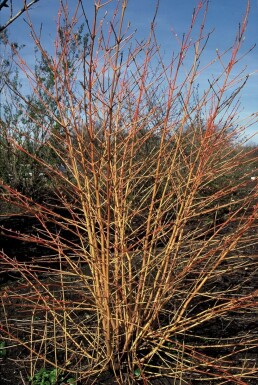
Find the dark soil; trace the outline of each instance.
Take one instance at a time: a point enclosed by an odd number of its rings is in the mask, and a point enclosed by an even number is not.
[[[245,312],[231,312],[224,317],[209,321],[194,329],[184,337],[186,342],[196,347],[199,355],[207,355],[216,359],[227,356],[232,363],[232,367],[242,365],[250,370],[250,375],[243,380],[239,379],[239,384],[257,385],[258,351],[258,316],[257,302],[253,309]],[[246,247],[242,246],[242,250],[232,256],[232,262],[234,266],[234,258],[243,260],[242,268],[234,270],[227,269],[228,273],[214,278],[210,285],[220,291],[225,291],[237,285],[242,294],[248,294],[258,289],[258,251],[256,241]],[[0,222],[2,229],[0,235],[0,248],[10,257],[22,261],[38,258],[43,255],[50,255],[52,251],[42,247],[36,247],[34,243],[29,243],[10,237],[11,233],[2,228],[17,231],[21,230],[29,235],[39,226],[35,219],[17,215],[17,216],[2,218]],[[28,351],[14,344],[7,350],[1,348],[1,329],[0,332],[0,385],[28,385],[29,361]],[[21,278],[16,272],[7,272],[3,270],[0,274],[0,292],[3,297],[7,286],[15,290],[23,290]],[[212,385],[217,383],[215,378],[201,375],[187,380],[186,385],[200,385],[200,377],[208,379],[201,383]],[[185,384],[162,376],[149,382],[154,385],[183,385]],[[95,385],[109,385],[116,384],[113,373],[105,372]],[[208,306],[213,306],[213,302],[208,300],[197,302],[191,311],[197,314]],[[241,341],[242,336],[247,336],[253,343],[244,349],[238,347],[237,341]],[[19,317],[20,306],[13,304],[11,309],[13,318]],[[5,323],[4,312],[0,311],[0,325]],[[81,381],[81,385],[93,383],[94,379]],[[256,237],[256,232],[252,234],[254,241]],[[159,322],[168,322],[165,318]],[[227,385],[234,384],[228,380]],[[231,341],[235,342],[235,346],[232,346]],[[194,275],[188,279],[194,279]],[[223,343],[227,341],[228,345]]]

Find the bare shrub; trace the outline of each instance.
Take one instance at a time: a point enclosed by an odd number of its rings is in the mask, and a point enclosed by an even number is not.
[[[180,42],[179,52],[172,55],[170,63],[163,62],[155,33],[155,16],[147,40],[139,43],[124,22],[127,1],[119,2],[107,25],[104,6],[97,0],[92,26],[80,1],[72,18],[61,2],[54,55],[46,52],[31,23],[31,30],[34,41],[53,75],[54,86],[50,92],[17,51],[17,65],[26,75],[33,92],[42,104],[44,94],[56,107],[56,111],[46,102],[43,117],[32,116],[33,122],[44,131],[44,145],[59,161],[54,164],[30,153],[13,139],[16,149],[29,155],[42,166],[55,188],[51,197],[40,204],[4,184],[5,199],[19,206],[37,221],[36,231],[21,235],[11,231],[9,235],[43,246],[49,250],[45,257],[19,262],[2,253],[1,260],[2,268],[10,272],[18,272],[24,280],[19,289],[10,287],[3,292],[1,336],[30,349],[31,376],[40,365],[52,365],[83,380],[97,381],[104,372],[111,371],[120,384],[142,381],[145,385],[154,377],[165,377],[187,383],[191,380],[243,384],[257,375],[257,369],[238,358],[245,352],[257,348],[257,336],[242,329],[233,336],[226,332],[234,320],[257,311],[257,293],[246,274],[257,270],[257,260],[246,256],[240,249],[256,242],[253,232],[257,223],[257,189],[249,187],[248,173],[234,177],[243,162],[247,162],[246,152],[235,142],[243,130],[236,123],[238,101],[237,96],[245,82],[244,74],[234,72],[247,21],[247,13],[241,24],[235,42],[227,54],[218,52],[215,59],[222,64],[222,72],[199,98],[195,97],[195,80],[201,72],[200,58],[208,39],[203,29],[207,11],[207,1],[201,2],[193,15],[191,27]],[[88,38],[82,39],[76,33],[80,12],[85,20]],[[31,114],[26,97],[22,95],[25,114]],[[205,330],[220,331],[221,337],[205,334]],[[77,45],[79,54],[71,57],[71,48]],[[18,316],[12,317],[11,305],[17,308]],[[187,54],[192,60],[190,66],[185,65]],[[246,194],[237,195],[240,189],[246,189]],[[234,273],[237,279],[227,283]],[[56,123],[49,127],[47,120]]]

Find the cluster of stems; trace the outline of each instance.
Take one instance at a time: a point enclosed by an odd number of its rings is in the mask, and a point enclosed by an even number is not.
[[[198,79],[208,68],[202,68],[201,56],[209,38],[204,28],[209,2],[203,0],[193,14],[190,28],[180,41],[177,36],[178,52],[170,56],[170,63],[164,58],[156,37],[155,14],[146,42],[139,42],[125,23],[127,0],[117,1],[112,17],[104,12],[110,4],[96,0],[92,21],[79,0],[72,17],[61,0],[54,51],[50,53],[43,47],[32,22],[28,20],[34,42],[51,77],[51,87],[16,51],[14,57],[17,66],[25,75],[34,99],[19,94],[24,116],[41,135],[33,135],[33,130],[26,131],[22,124],[11,127],[10,142],[14,152],[22,152],[39,166],[48,195],[37,201],[2,182],[3,199],[20,208],[22,213],[35,219],[35,230],[25,234],[9,231],[9,235],[42,247],[42,255],[21,263],[2,252],[0,263],[3,269],[20,274],[24,280],[20,286],[6,289],[2,295],[1,336],[29,348],[32,375],[42,362],[75,374],[80,378],[97,378],[103,372],[111,369],[119,383],[133,383],[141,379],[146,385],[153,376],[167,376],[185,382],[191,378],[243,384],[257,372],[247,364],[232,366],[234,357],[257,346],[258,339],[247,333],[240,336],[203,341],[200,336],[201,329],[218,322],[228,324],[228,317],[240,316],[257,310],[257,291],[238,282],[227,287],[222,285],[224,276],[241,273],[244,269],[255,270],[255,262],[244,255],[243,248],[255,242],[253,232],[257,223],[257,191],[250,183],[251,169],[241,174],[241,168],[253,159],[237,141],[243,129],[237,122],[238,96],[247,79],[242,72],[235,72],[247,22],[248,7],[232,48],[226,52],[217,52],[211,63],[221,64],[221,74],[209,81],[207,89],[198,95],[196,89]],[[20,129],[27,141],[33,141],[37,151],[32,152],[14,137]],[[9,307],[15,303],[20,312],[17,319],[12,319]],[[223,351],[218,359],[208,352],[208,348]],[[86,36],[78,26],[83,17],[86,30]]]

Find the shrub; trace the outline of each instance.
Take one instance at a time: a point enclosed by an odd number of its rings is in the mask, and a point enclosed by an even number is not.
[[[56,167],[16,143],[17,149],[24,152],[46,169],[55,189],[55,198],[40,204],[4,184],[3,188],[9,193],[5,198],[28,211],[39,223],[36,234],[14,236],[49,248],[53,255],[22,264],[2,253],[2,268],[20,272],[25,281],[19,289],[10,289],[5,297],[4,307],[8,322],[1,329],[6,338],[13,339],[29,349],[32,369],[50,364],[83,380],[95,381],[110,370],[120,384],[141,381],[146,384],[153,377],[170,377],[185,382],[196,379],[222,384],[226,382],[243,384],[258,373],[246,364],[235,364],[241,352],[257,348],[257,338],[244,331],[233,337],[227,333],[231,321],[257,308],[257,291],[245,284],[247,278],[241,273],[257,267],[253,261],[238,253],[237,247],[254,243],[253,232],[257,214],[257,192],[246,187],[246,178],[230,178],[246,158],[244,152],[235,151],[235,139],[242,131],[233,125],[236,112],[233,100],[242,86],[238,75],[233,75],[247,22],[246,14],[230,52],[228,64],[224,64],[222,72],[200,99],[194,98],[194,85],[199,72],[199,61],[207,39],[203,28],[208,2],[201,2],[193,15],[191,27],[180,43],[180,53],[172,55],[170,64],[163,62],[155,33],[155,16],[146,42],[138,42],[124,24],[127,1],[119,2],[106,31],[105,16],[101,17],[105,5],[97,0],[92,30],[81,1],[71,18],[61,2],[57,28],[66,34],[57,34],[53,56],[44,49],[31,23],[31,31],[35,43],[47,62],[55,85],[51,94],[17,52],[17,63],[29,78],[34,93],[41,101],[44,93],[58,108],[54,112],[50,104],[45,104],[45,115],[56,123],[58,130],[53,130],[40,119],[35,121],[44,131],[45,143],[64,167]],[[75,39],[79,9],[84,16],[89,38],[86,48],[71,59],[69,55],[72,46],[82,43]],[[194,53],[194,59],[185,76],[181,79],[185,56]],[[244,186],[249,192],[238,199],[238,205],[232,205],[231,196]],[[19,311],[17,320],[9,319],[8,305],[15,303]],[[215,328],[222,332],[219,340],[207,332]],[[226,285],[233,272],[239,279]],[[193,33],[200,22],[199,35],[194,39]],[[226,215],[216,220],[221,210],[227,210]],[[218,53],[217,60],[226,60],[223,53]],[[207,228],[206,219],[215,218]],[[228,181],[220,186],[221,178]],[[152,63],[158,65],[154,73]]]

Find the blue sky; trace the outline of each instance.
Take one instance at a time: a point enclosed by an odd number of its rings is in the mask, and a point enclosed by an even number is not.
[[[206,25],[206,32],[213,31],[203,57],[203,63],[207,62],[216,56],[216,49],[222,51],[230,47],[234,41],[239,23],[244,15],[247,2],[246,0],[210,0],[209,9]],[[160,0],[159,12],[156,20],[157,36],[165,57],[173,51],[177,51],[177,44],[171,30],[173,29],[180,37],[188,29],[194,7],[198,4],[199,0]],[[246,67],[246,73],[252,74],[245,88],[243,89],[241,99],[242,105],[240,113],[241,117],[258,112],[258,74],[254,72],[258,69],[258,49],[256,46],[250,54],[243,58],[238,69]],[[137,29],[137,39],[146,38],[149,30],[149,26],[153,16],[156,4],[156,0],[129,0],[127,12],[127,19],[131,21],[132,29]],[[43,22],[43,33],[45,37],[47,46],[53,42],[55,35],[55,23],[59,1],[57,0],[40,0],[31,10],[30,14],[35,25],[38,26]],[[33,59],[33,48],[26,24],[21,17],[9,27],[9,34],[11,39],[21,44],[25,44],[24,54]],[[251,8],[249,17],[248,26],[243,47],[242,52],[246,51],[252,46],[258,42],[258,0],[251,0]],[[208,86],[208,78],[222,69],[216,64],[205,72],[199,80],[200,86],[204,88]],[[84,0],[84,5],[87,12],[91,15],[93,7],[94,0]],[[248,130],[248,134],[258,132],[258,124],[256,124]],[[2,25],[8,10],[1,11],[1,18],[0,22]],[[113,0],[109,6],[110,12],[118,0]],[[71,7],[78,2],[75,0],[69,0],[68,2]],[[14,1],[17,5],[23,1],[16,0]],[[252,140],[258,143],[258,136]]]

